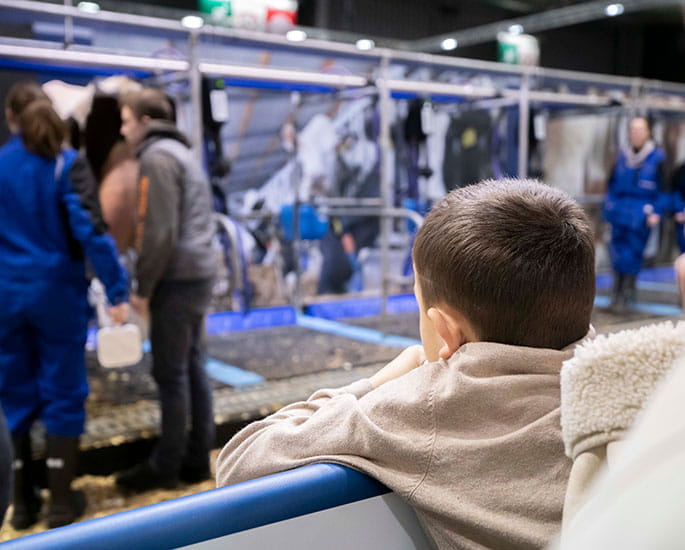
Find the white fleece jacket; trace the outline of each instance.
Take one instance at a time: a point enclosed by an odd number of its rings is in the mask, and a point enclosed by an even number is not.
[[[566,491],[563,514],[562,539],[580,509],[585,506],[590,487],[595,483],[597,476],[607,465],[611,468],[616,456],[620,456],[620,442],[659,381],[670,369],[675,359],[685,351],[685,322],[674,324],[668,322],[607,335],[602,335],[577,347],[573,358],[564,363],[561,373],[561,422],[565,453],[574,460]]]
[[[685,322],[674,323],[666,322],[608,335],[601,335],[578,346],[572,359],[565,362],[561,371],[561,422],[566,454],[573,460],[580,454],[593,448],[622,438],[623,434],[633,423],[635,416],[653,390],[659,379],[670,369],[673,362],[685,349]]]

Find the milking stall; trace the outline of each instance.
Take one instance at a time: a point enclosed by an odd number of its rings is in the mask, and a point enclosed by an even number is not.
[[[429,213],[447,194],[486,181],[536,180],[574,200],[586,215],[593,241],[595,294],[590,321],[597,342],[626,330],[636,342],[661,322],[675,335],[660,357],[676,358],[685,346],[677,257],[685,251],[685,83],[631,73],[540,67],[541,51],[555,46],[548,33],[539,43],[535,35],[596,20],[649,16],[661,22],[675,14],[678,44],[662,54],[682,66],[683,6],[678,1],[570,2],[435,2],[441,9],[495,11],[491,19],[413,40],[376,38],[367,30],[313,28],[351,7],[326,1],[205,1],[152,6],[144,3],[0,0],[0,92],[5,106],[0,142],[20,144],[29,127],[7,102],[16,83],[33,81],[67,128],[62,150],[74,151],[92,173],[92,194],[108,226],[107,243],[128,281],[126,320],[116,321],[110,285],[84,243],[88,306],[84,354],[87,381],[84,430],[77,437],[67,520],[55,519],[54,430],[42,415],[51,398],[41,396],[29,429],[15,419],[11,359],[0,361],[0,399],[9,423],[8,454],[14,449],[14,481],[0,479],[10,494],[0,545],[9,549],[171,548],[677,548],[682,530],[677,519],[635,525],[631,544],[629,515],[578,515],[594,528],[575,540],[565,497],[563,530],[571,527],[569,538],[532,545],[527,538],[479,538],[461,524],[473,546],[448,544],[431,528],[431,514],[441,515],[439,497],[426,516],[410,490],[404,492],[345,456],[365,456],[365,450],[317,451],[267,475],[217,488],[217,455],[234,435],[257,420],[277,418],[288,404],[304,402],[317,409],[317,389],[346,387],[370,378],[407,348],[427,348],[425,326],[434,320],[415,297],[415,245]],[[144,294],[143,265],[153,245],[143,230],[158,211],[152,189],[160,172],[145,172],[149,158],[126,131],[128,98],[150,88],[161,92],[172,111],[168,121],[187,139],[181,182],[198,165],[209,203],[196,223],[211,228],[211,289],[193,345],[211,394],[211,470],[187,478],[179,470],[128,491],[118,476],[160,454],[168,424],[156,356],[173,355],[184,336],[170,331],[163,340],[154,334],[176,310],[156,306],[157,293]],[[642,236],[637,267],[622,268],[613,203],[623,170],[636,172],[630,183],[660,195],[635,214]],[[634,164],[645,161],[633,140],[636,119],[648,123],[649,146],[661,155],[653,182]],[[648,476],[642,489],[673,516],[683,502]],[[500,60],[462,57],[462,47],[497,41]],[[613,379],[600,377],[595,386],[633,384],[643,371],[627,369]],[[12,231],[8,218],[0,222],[0,255],[14,253]],[[507,506],[483,507],[476,526],[513,514]],[[56,277],[24,267],[18,276],[0,273],[0,283]],[[187,445],[192,449],[197,399],[191,376],[189,410]],[[4,216],[12,215],[14,191],[0,181]],[[460,456],[432,455],[423,477],[442,459],[460,468]],[[638,404],[621,402],[634,415],[657,381],[650,378]],[[58,154],[46,172],[53,183],[63,178]],[[181,303],[180,318],[196,299],[179,293],[168,298]],[[51,323],[68,325],[77,308],[61,310]],[[13,350],[16,338],[0,337],[0,356]],[[378,14],[399,9],[400,3],[375,1]],[[571,488],[580,454],[568,454]],[[9,311],[12,287],[5,287],[0,306]],[[544,527],[554,534],[563,526],[555,515]],[[579,31],[574,43],[578,49],[592,50]],[[292,444],[308,448],[324,433]],[[562,393],[560,431],[567,429]],[[199,195],[181,189],[181,203]],[[671,535],[651,540],[652,528]],[[27,173],[20,165],[10,168],[15,177]],[[598,434],[618,433],[602,423]],[[617,41],[616,51],[638,46]],[[394,471],[390,457],[377,463]],[[47,228],[37,239],[54,240]],[[551,290],[568,283],[548,280]],[[269,450],[253,459],[268,462]],[[136,308],[141,296],[149,310]]]

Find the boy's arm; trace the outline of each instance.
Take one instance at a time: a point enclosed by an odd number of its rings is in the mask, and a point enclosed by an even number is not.
[[[434,436],[433,390],[430,373],[418,369],[374,389],[371,380],[360,380],[343,388],[317,391],[306,401],[295,403],[260,421],[254,422],[235,435],[222,450],[217,461],[217,485],[223,486],[317,462],[333,462],[353,467],[366,473],[385,483],[392,489],[408,496],[423,478],[428,464]]]

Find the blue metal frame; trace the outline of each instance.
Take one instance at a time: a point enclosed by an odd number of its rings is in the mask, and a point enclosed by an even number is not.
[[[337,464],[315,464],[235,485],[107,516],[8,541],[1,545],[4,550],[129,550],[143,548],[147,550],[170,550],[197,543],[385,494],[390,492],[383,484],[355,470]]]

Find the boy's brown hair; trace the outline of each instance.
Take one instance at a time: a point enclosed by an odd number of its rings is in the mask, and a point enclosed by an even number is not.
[[[456,309],[471,324],[479,340],[534,347],[560,349],[583,337],[588,331],[595,293],[594,252],[593,236],[588,219],[579,205],[563,192],[535,181],[510,179],[483,183],[454,190],[433,207],[417,235],[413,250],[413,260],[425,307],[443,305]]]
[[[164,120],[174,122],[174,111],[171,103],[168,97],[163,91],[152,88],[146,88],[141,90],[127,93],[120,98],[119,104],[120,108],[126,106],[131,110],[137,119],[142,119],[143,115],[154,119]]]

